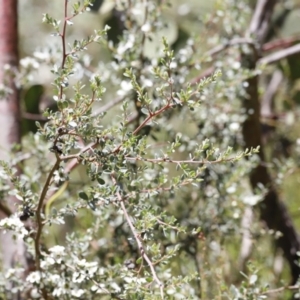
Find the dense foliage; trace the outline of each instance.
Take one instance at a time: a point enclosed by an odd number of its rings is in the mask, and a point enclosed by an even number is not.
[[[44,14],[43,20],[52,30],[51,44],[39,46],[31,57],[22,58],[20,65],[19,84],[25,88],[22,99],[26,112],[40,104],[43,95],[47,99],[41,121],[24,120],[23,150],[13,150],[10,163],[1,162],[1,196],[14,195],[20,202],[17,211],[0,222],[2,230],[13,230],[17,239],[23,239],[31,266],[24,276],[24,266],[17,265],[0,276],[1,299],[20,292],[27,299],[264,299],[273,288],[289,285],[288,269],[273,270],[274,260],[279,254],[273,252],[270,241],[279,237],[281,233],[270,230],[260,223],[257,211],[252,209],[263,199],[268,187],[261,185],[252,191],[248,178],[251,171],[259,162],[260,144],[253,148],[246,148],[242,131],[243,123],[251,113],[243,107],[241,99],[247,97],[248,80],[265,72],[265,79],[270,71],[263,63],[252,70],[245,68],[240,58],[242,53],[250,53],[252,44],[244,39],[231,45],[225,44],[233,39],[243,38],[253,11],[245,1],[218,1],[213,11],[194,21],[187,36],[178,35],[177,39],[170,42],[168,33],[164,36],[172,2],[148,0],[116,1],[110,12],[116,19],[99,29],[90,28],[89,37],[69,39],[68,29],[76,26],[76,20],[84,13],[89,18],[91,1],[66,1],[60,8],[66,16],[59,21],[50,12]],[[270,163],[276,171],[271,174],[279,187],[284,170],[291,170],[292,157],[283,162],[267,149]],[[40,68],[52,74],[53,81],[44,86],[32,83]],[[93,57],[88,47],[98,50],[98,57]],[[200,36],[196,23],[206,35]],[[8,282],[13,283],[8,292]],[[244,257],[244,250],[251,252]],[[181,5],[180,10],[188,9]]]

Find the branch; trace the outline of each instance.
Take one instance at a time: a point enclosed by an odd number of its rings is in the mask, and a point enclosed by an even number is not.
[[[219,45],[213,48],[205,53],[204,56],[213,56],[219,53],[232,46],[236,45],[247,44],[253,47],[254,47],[254,40],[250,38],[235,38],[233,39],[228,41],[222,45]]]
[[[215,164],[223,162],[231,162],[237,159],[237,157],[228,158],[224,159],[219,159],[212,161],[210,161],[206,159],[200,160],[173,160],[169,158],[156,158],[156,159],[137,157],[126,157],[125,155],[125,159],[128,160],[137,161],[141,161],[155,163],[162,163],[162,162],[166,163],[185,164]]]
[[[209,68],[205,70],[198,76],[192,79],[191,82],[192,85],[198,84],[200,81],[206,77],[210,76],[214,73],[215,69],[216,68],[212,66],[212,67]]]
[[[48,121],[48,118],[44,117],[43,115],[30,113],[28,112],[23,112],[22,115],[22,117],[29,120],[40,121]]]
[[[140,252],[143,258],[147,263],[150,268],[153,277],[156,282],[159,286],[160,287],[161,299],[164,299],[163,283],[161,282],[156,273],[155,269],[151,260],[148,256],[145,251],[145,249],[138,233],[137,233],[135,228],[128,213],[123,200],[122,197],[118,191],[116,193],[121,207],[123,211],[124,215],[133,235],[137,243]],[[115,185],[117,185],[116,179],[112,176],[112,180]]]
[[[277,1],[275,0],[258,0],[255,9],[250,25],[248,29],[247,34],[251,36],[255,36],[259,43],[262,43],[267,33],[268,29],[270,25],[270,20],[273,13],[273,11]]]
[[[242,218],[241,225],[242,234],[242,238],[239,257],[239,269],[244,272],[246,263],[248,261],[252,251],[253,245],[252,237],[251,232],[251,226],[253,223],[254,215],[252,207],[247,206],[249,207],[246,207]]]
[[[265,222],[268,228],[282,233],[281,237],[275,240],[276,246],[282,249],[290,267],[292,280],[293,284],[299,280],[300,268],[297,263],[298,259],[297,252],[300,248],[300,239],[295,228],[286,206],[280,198],[280,196],[274,185],[272,178],[265,163],[265,159],[260,118],[260,104],[258,75],[247,79],[248,85],[246,89],[247,96],[243,96],[242,100],[245,111],[250,112],[243,124],[243,135],[246,147],[249,148],[261,145],[261,150],[259,154],[260,160],[260,164],[251,171],[250,178],[250,182],[253,190],[262,185],[268,189],[268,190],[259,206],[260,210],[260,219]],[[248,31],[250,33],[254,35],[256,31],[262,35],[256,38],[262,45],[262,39],[270,24],[270,19],[277,1],[273,0],[259,0],[257,4],[255,13]],[[242,53],[242,66],[252,70],[256,68],[258,62],[271,63],[270,59],[263,58],[259,61],[256,53]],[[283,50],[286,56],[288,49]]]
[[[261,103],[261,116],[267,118],[265,117],[270,117],[274,116],[273,109],[273,100],[277,91],[278,91],[281,82],[283,78],[283,75],[281,71],[277,70],[272,74],[272,77],[264,93]]]
[[[88,151],[88,150],[92,150],[94,148],[98,145],[98,139],[97,141],[88,145],[82,149],[79,153],[71,155],[65,156],[61,156],[60,159],[62,161],[73,159],[74,160],[70,162],[69,165],[67,165],[65,169],[66,173],[67,173],[74,169],[74,167],[78,164],[78,160],[80,156],[81,155]]]
[[[263,65],[271,64],[280,60],[296,54],[299,53],[300,53],[300,44],[296,44],[296,45],[290,47],[276,52],[262,58],[258,60],[258,64]]]
[[[57,159],[48,176],[45,183],[38,202],[38,206],[36,211],[37,225],[37,230],[36,235],[34,240],[35,244],[36,260],[36,266],[39,271],[40,269],[40,255],[41,257],[40,248],[40,238],[42,230],[43,224],[41,215],[42,213],[42,209],[44,201],[45,198],[50,185],[50,182],[52,178],[54,173],[58,168],[60,164],[61,161],[57,155]]]
[[[282,287],[275,289],[269,290],[262,293],[263,295],[274,294],[272,293],[277,293],[287,290],[299,290],[300,288],[298,285],[293,285],[295,286],[288,286]]]
[[[40,240],[43,226],[42,215],[41,217],[42,211],[43,203],[50,185],[50,182],[52,178],[54,173],[58,168],[61,162],[57,154],[56,155],[57,159],[49,174],[45,183],[39,199],[38,206],[36,211],[37,227],[37,231],[34,240],[35,253],[36,257],[35,258],[35,262],[37,270],[41,272],[40,257],[41,259],[40,244]],[[42,286],[42,293],[45,299],[48,299],[47,293],[44,286],[43,288]],[[41,281],[43,277],[41,275]]]
[[[174,106],[174,105],[169,102],[165,105],[165,106],[158,110],[153,113],[151,112],[147,118],[134,130],[133,135],[136,135],[148,122],[156,116],[168,109]]]
[[[133,131],[133,135],[135,135],[151,120],[156,116],[168,109],[176,105],[171,103],[171,100],[168,100],[168,103],[160,109],[154,112],[149,112],[149,114],[147,118]],[[116,153],[121,149],[122,145],[121,143],[120,145],[115,148],[115,149],[111,152]]]
[[[125,98],[125,96],[121,96],[123,97],[119,97],[112,101],[111,101],[108,103],[102,106],[94,111],[91,116],[94,117],[95,117],[102,113],[107,111],[111,108],[122,102]]]
[[[300,42],[300,36],[293,36],[295,37],[290,37],[279,39],[266,43],[262,46],[262,51],[267,52],[265,51],[270,51],[275,50],[279,48],[284,48],[292,46],[292,45]]]

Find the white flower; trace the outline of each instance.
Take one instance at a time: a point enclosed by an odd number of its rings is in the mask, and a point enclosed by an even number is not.
[[[236,122],[234,122],[230,124],[229,127],[230,131],[233,132],[237,132],[239,130],[240,126],[240,124]]]
[[[54,274],[48,277],[51,281],[52,282],[56,284],[59,284],[59,282],[61,286],[62,284],[61,285],[62,281],[61,275],[60,277],[58,274]]]
[[[26,57],[20,60],[20,65],[25,68],[29,68],[38,69],[40,65],[34,58],[28,57]]]
[[[174,61],[173,60],[170,64],[170,69],[174,69],[177,68],[177,63]]]
[[[66,290],[60,287],[61,288],[55,288],[52,294],[54,295],[52,296],[61,296],[61,295],[66,293]]]
[[[72,276],[72,282],[75,283],[80,283],[84,281],[85,279],[85,277],[86,275],[80,272],[74,272]]]
[[[6,229],[12,230],[16,234],[19,239],[22,239],[29,234],[28,233],[27,229],[24,226],[23,222],[21,221],[17,215],[13,215],[8,218],[5,218],[0,221],[0,228],[4,229],[4,233]]]
[[[150,23],[145,23],[141,28],[142,31],[145,32],[149,32],[151,28],[151,27]]]
[[[124,54],[127,50],[133,47],[135,40],[135,36],[132,34],[130,34],[127,39],[126,43],[123,42],[119,43],[118,50],[117,48],[117,53],[120,55]]]
[[[33,283],[39,283],[41,278],[40,272],[38,271],[34,271],[36,272],[32,272],[27,276],[26,281]]]
[[[51,265],[55,264],[56,262],[52,257],[48,256],[43,260],[41,262],[41,266],[42,268],[46,268]]]
[[[85,292],[83,291],[85,290],[79,289],[78,290],[74,290],[71,292],[72,296],[80,298]]]
[[[65,251],[65,247],[58,245],[57,245],[53,247],[48,250],[55,256],[56,255],[60,255],[64,256],[66,254]]]
[[[243,200],[244,203],[249,205],[252,206],[256,205],[257,203],[261,201],[263,197],[261,196],[263,195],[248,195],[250,196],[245,196]]]
[[[123,96],[127,94],[131,89],[132,91],[132,85],[130,81],[127,81],[123,80],[120,85],[120,88],[117,92],[117,93],[119,96]]]
[[[236,192],[236,185],[234,184],[230,186],[226,189],[227,193],[231,194]]]
[[[44,60],[45,61],[50,59],[50,55],[48,51],[35,51],[33,54],[35,57],[41,60]]]
[[[178,9],[178,14],[183,16],[188,14],[189,12],[190,14],[190,10],[191,10],[189,5],[187,4],[183,4],[179,6]]]

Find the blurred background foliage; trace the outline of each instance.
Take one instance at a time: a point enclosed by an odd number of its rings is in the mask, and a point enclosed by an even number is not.
[[[179,255],[173,257],[171,264],[174,274],[188,274],[196,271],[200,273],[202,295],[203,299],[226,299],[218,296],[232,284],[239,285],[244,279],[245,285],[251,286],[251,277],[241,276],[240,270],[249,275],[258,275],[261,285],[267,285],[271,288],[289,284],[290,279],[288,266],[282,258],[282,253],[273,247],[273,240],[277,233],[270,231],[259,221],[258,212],[254,209],[254,218],[251,227],[253,250],[244,270],[241,266],[239,259],[242,238],[241,223],[245,209],[252,204],[253,197],[248,181],[248,174],[256,158],[233,164],[210,166],[203,172],[203,181],[199,187],[183,188],[172,197],[161,198],[162,206],[182,224],[189,228],[202,227],[197,238],[178,235],[169,238],[181,244]],[[163,19],[167,26],[145,43],[145,60],[156,59],[162,36],[166,37],[176,54],[180,56],[180,50],[193,38],[193,59],[189,63],[194,66],[186,73],[186,81],[193,80],[212,65],[222,69],[223,77],[207,94],[200,109],[195,113],[183,113],[178,117],[172,112],[163,131],[152,131],[148,138],[151,143],[158,146],[180,131],[187,140],[203,140],[208,137],[213,144],[221,149],[231,146],[236,150],[244,149],[239,125],[244,117],[237,96],[242,93],[243,74],[237,58],[239,52],[237,48],[231,49],[211,59],[204,57],[208,50],[236,36],[243,36],[253,12],[238,1],[173,0],[163,12]],[[300,176],[300,136],[299,132],[300,94],[300,53],[264,68],[260,80],[260,95],[262,100],[275,73],[280,76],[272,104],[272,110],[261,116],[261,120],[268,165],[279,192],[288,208],[296,227],[300,232],[299,192]],[[39,114],[43,123],[42,111],[46,108],[56,109],[52,96],[53,89],[50,83],[55,77],[48,71],[54,57],[60,58],[61,52],[60,40],[49,36],[52,30],[41,22],[42,14],[48,12],[58,19],[62,18],[62,0],[43,1],[37,0],[19,1],[19,20],[21,65],[26,66],[26,57],[35,53],[35,58],[49,58],[48,63],[41,63],[38,68],[23,78],[22,103],[25,117],[22,124],[25,148],[31,148],[30,133],[36,133],[35,119]],[[74,25],[68,28],[67,41],[78,40],[90,35],[93,30],[103,28],[106,23],[110,26],[109,39],[117,44],[123,29],[119,11],[115,9],[115,0],[98,1],[91,12],[77,17]],[[114,219],[112,210],[106,224],[99,232],[99,240],[93,244],[95,253],[107,264],[122,263],[123,258],[133,258],[133,250],[126,240],[128,232],[122,228],[122,220]],[[106,47],[92,44],[81,60],[83,66],[75,76],[74,82],[79,79],[88,82],[90,73],[99,72],[107,89],[100,106],[115,100],[123,82],[103,67],[115,59]],[[294,37],[300,39],[300,1],[282,1],[277,6],[269,36],[268,42],[281,38]],[[48,228],[52,233],[45,242],[50,246],[63,241],[66,233],[77,229],[83,232],[92,225],[93,213],[82,210],[76,218],[70,217],[64,227],[54,225]],[[89,180],[85,173],[85,168],[81,166],[71,173],[69,185],[55,204],[64,206],[65,199],[76,201],[74,191],[89,184]],[[114,116],[120,112],[119,106],[108,110],[104,123],[119,122]],[[189,153],[189,142],[178,155],[179,159]],[[287,299],[289,292],[274,296],[274,299]],[[248,5],[253,8],[257,1],[249,0]],[[176,170],[171,166],[170,175],[176,174]],[[27,168],[36,162],[29,160]],[[194,282],[195,288],[200,282]],[[161,244],[162,248],[169,246]]]

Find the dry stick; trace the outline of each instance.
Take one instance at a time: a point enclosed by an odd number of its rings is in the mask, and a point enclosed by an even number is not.
[[[152,262],[146,253],[142,242],[134,226],[128,213],[123,200],[119,192],[117,191],[116,193],[121,207],[125,216],[127,222],[137,243],[140,252],[143,258],[147,263],[151,270],[152,275],[154,279],[159,286],[160,288],[161,297],[163,300],[164,296],[163,285],[157,275],[154,267]],[[112,176],[111,175],[112,180],[115,185],[117,185],[116,179]]]

